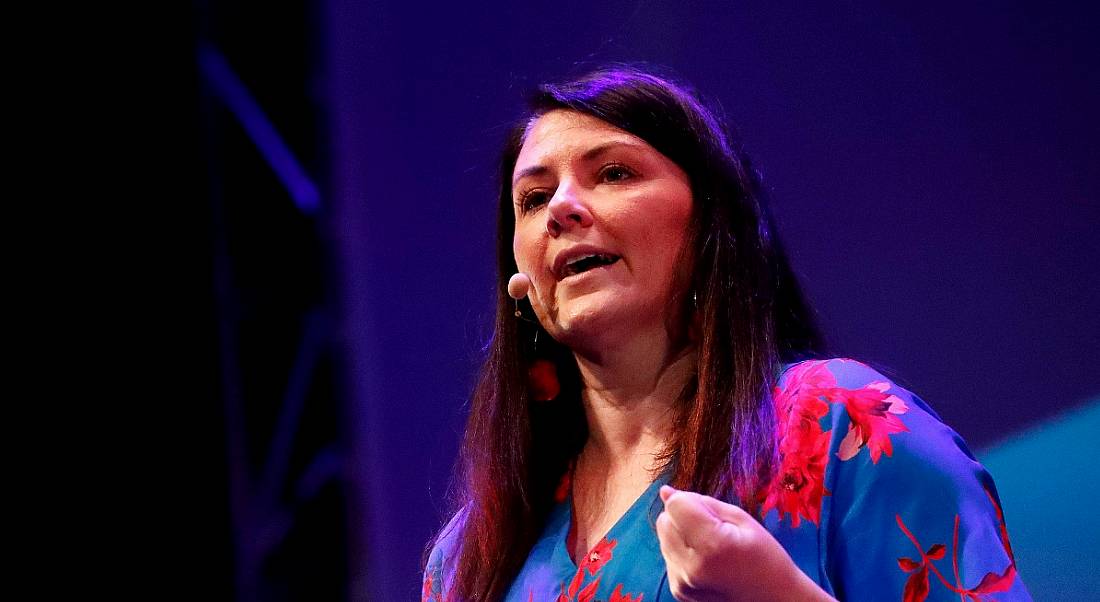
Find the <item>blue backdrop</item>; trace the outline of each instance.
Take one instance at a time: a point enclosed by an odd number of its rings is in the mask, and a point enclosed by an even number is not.
[[[1096,468],[1085,462],[1100,450],[1087,431],[1029,439],[1049,421],[1071,427],[1100,389],[1093,363],[1100,350],[1100,250],[1099,89],[1095,8],[1062,4],[918,2],[676,2],[670,1],[417,3],[331,0],[323,8],[321,103],[328,112],[333,203],[328,215],[340,264],[342,323],[349,402],[343,423],[350,446],[351,591],[354,599],[401,600],[417,597],[419,561],[424,544],[445,518],[441,513],[475,368],[488,335],[494,295],[494,164],[503,137],[530,86],[609,61],[643,61],[669,68],[720,104],[739,130],[773,195],[781,234],[837,353],[873,362],[923,397],[987,459],[1003,491],[1009,533],[1040,533],[1050,522],[1054,500],[1078,517],[1063,532],[1090,543],[1088,551],[1031,538],[1066,558],[1097,558],[1098,523],[1080,518],[1091,505],[1081,481],[1095,489]],[[1100,587],[1083,562],[1057,562],[1016,538],[1021,573],[1037,597],[1050,595],[1039,575],[1063,570],[1061,585],[1100,595]],[[1050,467],[1074,466],[1076,478],[1055,479]]]

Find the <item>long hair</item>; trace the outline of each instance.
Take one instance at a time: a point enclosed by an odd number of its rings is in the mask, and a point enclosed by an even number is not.
[[[697,331],[697,373],[681,394],[664,463],[672,469],[671,485],[752,506],[777,464],[776,419],[770,395],[782,362],[814,354],[821,342],[803,295],[776,240],[758,176],[724,124],[693,91],[670,80],[632,68],[610,68],[561,84],[540,86],[530,101],[531,112],[509,135],[500,162],[498,250],[499,282],[494,334],[474,392],[460,458],[457,539],[451,595],[458,600],[500,601],[525,560],[554,504],[555,488],[588,437],[580,399],[582,385],[572,353],[542,330],[526,300],[520,303],[524,318],[516,318],[514,303],[505,293],[505,282],[517,269],[512,248],[514,225],[511,178],[528,122],[552,110],[565,109],[593,116],[643,139],[689,175],[693,201],[690,289],[695,303],[685,304]],[[528,395],[527,370],[536,358],[548,359],[556,363],[562,392],[551,402],[533,402]]]

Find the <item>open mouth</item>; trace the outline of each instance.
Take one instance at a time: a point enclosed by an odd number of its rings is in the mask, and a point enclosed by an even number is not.
[[[596,268],[612,265],[618,261],[620,257],[616,255],[602,254],[592,254],[576,258],[570,261],[563,267],[561,277],[564,278],[589,271]]]

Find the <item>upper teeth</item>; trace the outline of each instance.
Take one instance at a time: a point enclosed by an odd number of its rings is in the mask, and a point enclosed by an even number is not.
[[[567,262],[567,265],[571,266],[572,265],[583,260],[594,258],[598,258],[602,256],[598,254],[589,254],[572,259]]]

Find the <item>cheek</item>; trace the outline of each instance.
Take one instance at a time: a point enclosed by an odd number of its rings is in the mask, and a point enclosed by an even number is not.
[[[651,237],[651,244],[663,255],[676,254],[685,242],[686,236],[687,221],[666,221],[667,227],[655,229]]]
[[[651,266],[650,275],[653,279],[650,285],[664,289],[669,286],[676,287],[677,274],[683,274],[686,248],[690,243],[689,236],[692,215],[690,200],[682,202],[670,203],[655,207],[644,227],[645,236],[638,240],[639,250],[648,257],[646,263]]]
[[[640,224],[641,228],[646,234],[639,242],[643,245],[643,249],[653,256],[663,258],[668,262],[674,262],[688,242],[691,217],[690,211],[686,211],[679,207],[665,207],[660,211],[656,211],[650,215],[649,219]]]
[[[528,228],[519,227],[516,231],[513,240],[513,254],[518,271],[527,275],[531,280],[532,286],[528,293],[527,298],[540,322],[546,325],[546,315],[549,310],[544,302],[550,294],[549,302],[552,306],[552,294],[554,283],[544,266],[545,262],[546,241],[544,235],[545,229],[537,233]]]
[[[518,269],[533,279],[540,278],[537,268],[541,263],[541,259],[545,251],[545,241],[535,233],[531,231],[531,225],[525,225],[517,228],[516,232],[513,238],[513,255]]]

